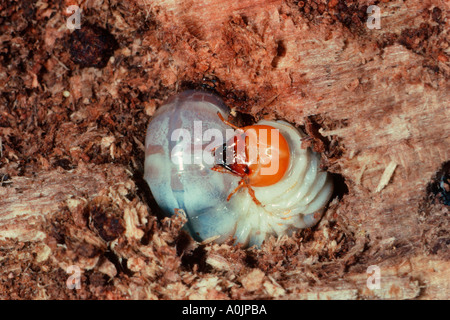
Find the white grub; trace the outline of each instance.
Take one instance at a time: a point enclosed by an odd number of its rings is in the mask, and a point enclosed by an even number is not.
[[[210,170],[214,164],[209,164],[204,161],[199,164],[173,161],[171,155],[175,145],[182,143],[186,143],[186,139],[173,141],[172,133],[180,127],[190,131],[192,140],[187,139],[193,151],[194,131],[194,122],[201,121],[203,133],[208,129],[213,128],[220,130],[226,136],[225,131],[231,129],[217,116],[219,111],[226,120],[230,110],[215,96],[202,92],[189,91],[180,94],[171,99],[155,113],[148,127],[145,146],[146,152],[144,177],[150,187],[153,196],[160,207],[168,216],[181,209],[186,213],[188,220],[184,228],[199,242],[212,240],[217,243],[221,243],[232,237],[245,246],[259,245],[271,235],[278,237],[290,234],[298,229],[311,227],[319,221],[333,192],[333,185],[331,177],[328,173],[320,170],[320,154],[314,152],[310,149],[301,149],[301,139],[305,135],[286,121],[261,121],[257,123],[271,126],[278,129],[289,145],[290,158],[288,168],[282,179],[271,185],[263,187],[252,187],[259,204],[254,201],[247,188],[242,188],[227,201],[227,197],[237,186],[242,177],[231,174]],[[203,148],[209,144],[209,140],[203,143]],[[195,151],[190,156],[195,157]]]

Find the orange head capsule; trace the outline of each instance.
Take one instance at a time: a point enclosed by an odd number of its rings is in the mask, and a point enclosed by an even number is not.
[[[228,201],[242,186],[247,188],[255,203],[261,204],[256,198],[252,187],[263,187],[272,185],[281,180],[289,167],[290,159],[290,152],[288,143],[279,130],[271,126],[265,125],[255,125],[238,128],[222,118],[219,113],[222,120],[237,130],[237,134],[234,137],[231,146],[228,144],[224,144],[223,149],[223,163],[214,167],[213,170],[234,174],[242,178],[237,188],[228,196]]]
[[[249,170],[247,175],[249,185],[256,187],[262,187],[272,185],[281,180],[288,168],[290,159],[289,152],[289,145],[279,130],[267,125],[254,125],[243,128],[245,136],[245,155],[246,159],[245,163]]]

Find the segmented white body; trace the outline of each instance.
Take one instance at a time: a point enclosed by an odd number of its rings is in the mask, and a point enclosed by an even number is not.
[[[229,111],[217,97],[203,92],[187,91],[176,96],[159,109],[152,119],[147,130],[146,141],[145,178],[159,206],[169,215],[174,214],[177,209],[184,209],[188,219],[186,227],[196,240],[204,240],[215,236],[217,242],[222,242],[231,236],[244,245],[260,245],[270,235],[278,236],[289,234],[298,229],[310,227],[318,222],[333,192],[333,184],[330,175],[319,169],[320,154],[301,148],[301,138],[305,135],[286,121],[261,121],[257,123],[268,125],[277,128],[287,141],[290,148],[290,163],[286,173],[280,181],[268,187],[253,187],[256,197],[262,205],[255,204],[246,187],[242,188],[227,201],[227,197],[239,183],[241,177],[211,170],[214,165],[198,159],[198,145],[204,150],[208,148],[209,141],[201,141],[202,136],[193,133],[189,139],[174,139],[173,133],[178,129],[182,128],[189,132],[193,132],[196,125],[201,121],[203,133],[212,128],[220,130],[225,138],[225,130],[230,128],[221,121],[216,112],[221,112],[226,119]],[[190,163],[186,163],[186,158],[174,157],[174,147],[186,142],[190,143],[193,150]]]

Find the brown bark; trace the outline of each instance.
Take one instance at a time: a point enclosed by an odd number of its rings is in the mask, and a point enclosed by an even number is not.
[[[98,1],[82,3],[85,36],[70,37],[60,6],[44,2],[33,4],[0,2],[6,8],[0,16],[0,26],[7,30],[0,37],[0,132],[1,136],[0,193],[0,298],[146,298],[167,299],[202,298],[236,299],[249,298],[308,299],[448,299],[450,270],[448,192],[440,179],[449,177],[450,126],[448,2],[442,1],[383,1],[377,4],[381,10],[381,29],[368,29],[366,7],[374,1],[263,1],[259,0],[195,1],[140,1],[132,2]],[[182,217],[162,219],[142,178],[144,131],[153,112],[172,94],[186,88],[208,89],[217,92],[233,110],[255,117],[280,118],[305,127],[315,148],[324,152],[324,166],[336,175],[338,193],[317,228],[300,232],[292,238],[271,239],[260,249],[195,243],[181,230]],[[102,27],[116,39],[118,48],[110,60],[108,50],[84,51],[88,44],[104,41],[96,27]],[[67,289],[67,266],[75,265],[82,269],[81,290]],[[380,289],[369,290],[366,284],[368,266],[377,265],[381,273]],[[104,68],[89,62],[108,61]]]

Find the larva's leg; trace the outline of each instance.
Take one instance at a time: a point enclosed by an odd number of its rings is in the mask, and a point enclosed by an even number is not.
[[[241,180],[236,188],[228,195],[227,200],[228,202],[234,194],[240,189],[245,186],[246,186],[246,184],[244,180],[245,179],[241,179]]]
[[[246,184],[246,186],[250,195],[255,203],[257,205],[262,206],[261,202],[256,198],[254,190],[253,190],[249,184]]]
[[[246,187],[252,199],[255,203],[256,205],[261,206],[262,206],[261,202],[256,198],[255,193],[251,186],[246,182],[244,178],[239,182],[239,184],[229,195],[227,199],[228,202],[234,194],[240,189],[243,187]]]

